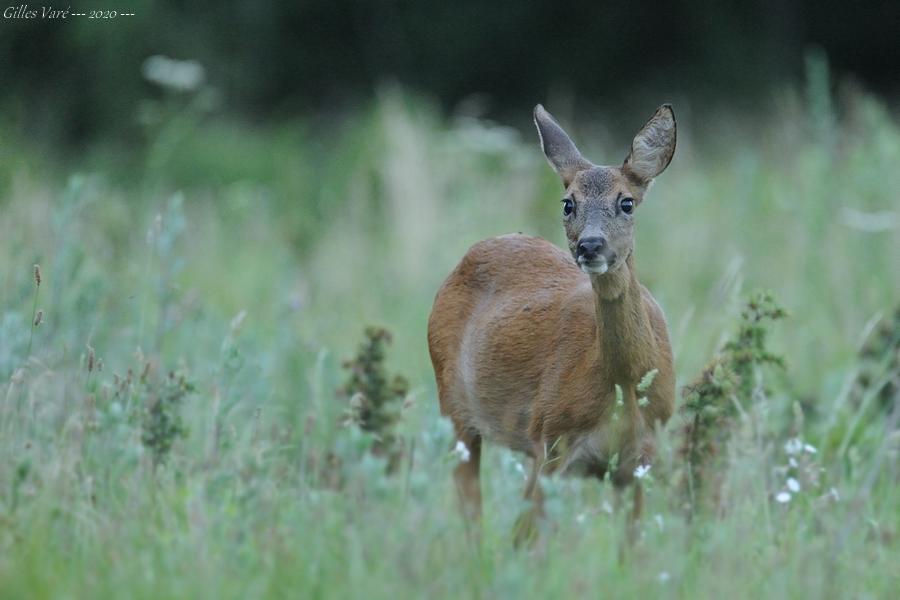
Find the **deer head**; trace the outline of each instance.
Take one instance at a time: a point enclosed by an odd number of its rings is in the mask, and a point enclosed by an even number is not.
[[[551,115],[540,105],[535,106],[534,119],[545,156],[561,178],[565,189],[562,212],[569,248],[578,266],[586,273],[597,276],[617,272],[627,261],[633,250],[635,212],[653,179],[665,170],[672,158],[676,143],[676,124],[672,107],[666,103],[660,107],[633,139],[630,152],[621,167],[597,166],[585,159],[567,134]]]

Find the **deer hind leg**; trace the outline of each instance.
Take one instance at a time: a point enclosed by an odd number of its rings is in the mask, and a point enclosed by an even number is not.
[[[465,516],[474,521],[480,521],[482,501],[480,482],[480,464],[482,440],[481,436],[471,434],[467,435],[460,433],[457,438],[464,443],[469,452],[468,460],[460,460],[454,471],[454,478],[462,509]]]
[[[534,457],[531,470],[525,487],[524,498],[530,504],[517,519],[514,526],[514,546],[519,547],[533,543],[537,538],[539,522],[545,517],[543,502],[544,498],[539,479],[546,462],[546,450],[543,443],[534,443]]]
[[[638,526],[643,510],[643,490],[641,482],[636,478],[631,486],[633,489],[633,500],[632,509],[627,518],[626,540],[628,545],[632,546],[636,543],[638,536]]]
[[[618,513],[620,508],[625,506],[625,495],[628,488],[632,488],[632,504],[630,509],[625,517],[625,536],[623,544],[619,547],[619,558],[620,562],[625,562],[630,552],[635,546],[639,536],[639,524],[643,510],[643,488],[640,480],[636,478],[628,485],[615,485],[615,512]]]

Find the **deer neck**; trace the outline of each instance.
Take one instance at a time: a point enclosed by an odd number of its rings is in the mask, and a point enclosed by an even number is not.
[[[596,366],[603,380],[608,383],[618,384],[627,389],[632,388],[646,372],[653,368],[654,344],[655,339],[643,301],[641,288],[634,273],[633,254],[614,272],[590,276],[594,292],[596,331],[595,351],[596,355]]]

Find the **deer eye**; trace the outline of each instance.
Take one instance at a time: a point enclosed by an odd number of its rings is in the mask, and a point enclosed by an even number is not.
[[[564,216],[570,216],[574,211],[574,203],[572,199],[568,198],[564,198],[562,201],[563,205],[563,212]]]
[[[633,210],[634,206],[634,199],[627,197],[620,200],[620,207],[622,211],[626,214],[631,214]]]

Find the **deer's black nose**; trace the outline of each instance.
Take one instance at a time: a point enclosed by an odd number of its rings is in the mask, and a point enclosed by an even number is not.
[[[597,257],[598,253],[606,246],[606,240],[602,237],[590,237],[581,239],[578,244],[577,249],[578,256],[587,260],[591,260]]]

